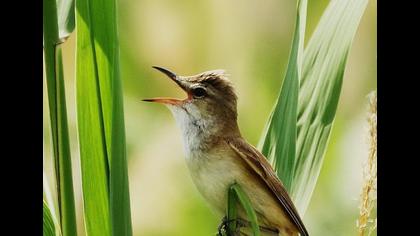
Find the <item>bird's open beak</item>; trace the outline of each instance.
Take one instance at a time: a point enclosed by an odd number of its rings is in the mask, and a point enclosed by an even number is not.
[[[191,98],[190,93],[189,95],[187,87],[188,88],[187,84],[183,81],[174,73],[167,69],[161,67],[155,66],[153,66],[153,68],[158,70],[166,75],[172,80],[181,88],[186,92],[187,92],[188,97],[187,98],[183,100],[172,98],[159,97],[155,98],[147,99],[143,99],[143,101],[151,102],[155,102],[164,104],[179,105],[183,103],[185,101]]]

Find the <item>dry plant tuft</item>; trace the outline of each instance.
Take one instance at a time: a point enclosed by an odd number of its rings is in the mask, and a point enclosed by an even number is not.
[[[359,233],[358,236],[364,236],[367,231],[369,235],[376,230],[377,223],[377,219],[371,217],[372,210],[376,207],[377,195],[377,127],[377,95],[375,90],[368,95],[369,99],[368,121],[369,129],[368,137],[369,141],[369,153],[367,161],[364,167],[364,184],[361,195],[361,201],[359,217],[357,221],[357,225]]]

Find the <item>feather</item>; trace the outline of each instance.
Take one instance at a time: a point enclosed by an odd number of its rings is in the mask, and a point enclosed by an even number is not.
[[[233,150],[237,153],[239,157],[243,159],[255,172],[266,184],[272,192],[277,198],[282,207],[286,211],[287,215],[297,228],[302,235],[303,236],[307,236],[309,235],[294,205],[282,183],[278,178],[275,172],[270,164],[264,156],[254,147],[241,138],[236,137],[234,138],[229,138],[225,140]]]

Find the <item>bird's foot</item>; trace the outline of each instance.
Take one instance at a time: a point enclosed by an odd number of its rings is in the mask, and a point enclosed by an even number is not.
[[[240,233],[241,228],[243,228],[252,227],[250,222],[242,219],[240,218],[229,220],[227,220],[226,216],[224,216],[218,228],[218,232],[217,236],[231,236],[244,235]],[[277,229],[259,225],[259,228],[261,232],[263,232],[268,235],[277,235],[280,233]],[[235,230],[234,232],[230,232],[229,229],[229,223],[230,223],[235,221],[236,225]]]
[[[238,219],[227,220],[227,218],[225,215],[222,219],[222,221],[219,225],[218,227],[218,231],[217,236],[231,236],[228,232],[228,227],[229,223],[236,221],[237,222],[237,226],[236,230],[237,232],[242,225],[242,222]],[[237,233],[236,231],[235,233]]]
[[[222,219],[222,220],[218,227],[218,231],[217,236],[222,236],[226,235],[227,231],[226,228],[227,230],[227,218],[225,215]]]

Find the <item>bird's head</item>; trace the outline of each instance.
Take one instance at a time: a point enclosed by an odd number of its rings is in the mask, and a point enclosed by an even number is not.
[[[191,129],[198,129],[198,132],[203,131],[207,131],[211,133],[237,131],[237,97],[231,84],[223,70],[214,70],[205,72],[191,76],[179,76],[165,68],[154,66],[154,68],[165,74],[169,78],[173,81],[182,89],[186,92],[187,98],[183,99],[165,98],[161,97],[148,99],[144,99],[144,101],[153,102],[164,104],[171,110],[181,128],[187,132]]]

